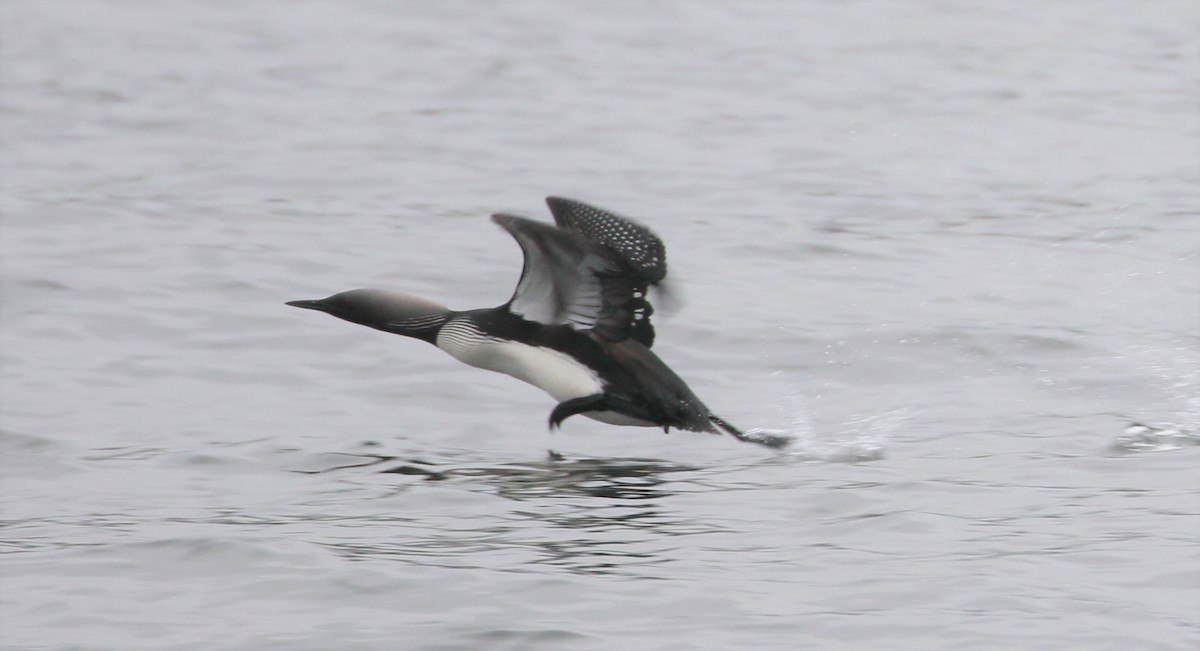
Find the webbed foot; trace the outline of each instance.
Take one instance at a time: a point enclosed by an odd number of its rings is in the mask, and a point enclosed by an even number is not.
[[[774,449],[783,449],[793,442],[793,437],[782,434],[754,433],[748,434],[731,425],[715,415],[709,415],[710,421],[740,441],[762,445]]]

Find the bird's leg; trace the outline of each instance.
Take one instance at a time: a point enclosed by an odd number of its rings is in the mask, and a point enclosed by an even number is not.
[[[718,417],[710,414],[709,417],[710,421],[725,431],[739,440],[747,441],[746,435],[738,428],[737,428]]]
[[[549,426],[551,430],[560,426],[562,421],[571,416],[590,411],[602,411],[608,408],[610,398],[604,394],[594,394],[564,401],[558,404],[552,411],[549,417]]]

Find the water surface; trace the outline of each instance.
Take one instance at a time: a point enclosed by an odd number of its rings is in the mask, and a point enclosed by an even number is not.
[[[1191,2],[1004,4],[934,2],[618,3],[599,10],[566,3],[196,2],[14,1],[4,7],[0,455],[0,642],[12,649],[1194,649],[1200,640],[1198,433],[1200,426],[1200,94],[1196,5]],[[367,285],[400,289],[464,309],[505,302],[520,272],[520,249],[486,217],[499,210],[547,218],[542,196],[572,196],[640,218],[667,241],[675,301],[657,314],[658,351],[715,411],[737,425],[790,431],[800,440],[783,454],[709,435],[615,428],[577,418],[552,437],[544,428],[551,401],[534,388],[457,364],[433,347],[284,307],[283,302]]]

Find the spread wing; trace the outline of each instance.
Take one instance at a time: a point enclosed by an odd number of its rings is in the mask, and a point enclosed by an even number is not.
[[[667,273],[665,247],[659,238],[647,228],[619,215],[570,199],[549,196],[546,201],[559,227],[579,234],[610,249],[624,260],[635,278],[648,284],[656,284],[664,279]]]
[[[616,342],[631,338],[649,347],[653,344],[654,332],[648,318],[653,310],[645,298],[646,287],[652,283],[640,269],[638,262],[602,240],[590,237],[577,229],[565,229],[511,215],[497,214],[492,218],[516,239],[524,254],[524,265],[521,277],[509,305],[511,311],[527,319],[550,325],[568,325],[578,330],[588,330],[605,340]],[[659,253],[657,267],[665,274],[665,257]],[[617,217],[620,223],[642,228]],[[645,231],[654,242],[659,242],[649,231]]]
[[[548,197],[546,201],[559,227],[577,233],[609,250],[624,263],[630,293],[628,307],[633,316],[629,336],[650,348],[656,335],[649,319],[654,310],[648,300],[647,291],[650,286],[657,285],[665,279],[667,271],[665,246],[655,234],[645,227],[617,214],[575,200],[559,197]]]

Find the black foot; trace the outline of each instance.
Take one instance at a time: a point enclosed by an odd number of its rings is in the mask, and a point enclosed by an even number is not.
[[[563,420],[573,415],[589,411],[600,411],[606,409],[608,404],[608,398],[603,394],[597,394],[568,400],[560,403],[553,409],[549,417],[549,428],[553,430],[559,427]]]
[[[753,434],[747,434],[714,415],[709,416],[710,421],[740,441],[762,445],[774,449],[781,449],[786,447],[793,442],[793,438],[787,435],[759,433]]]

